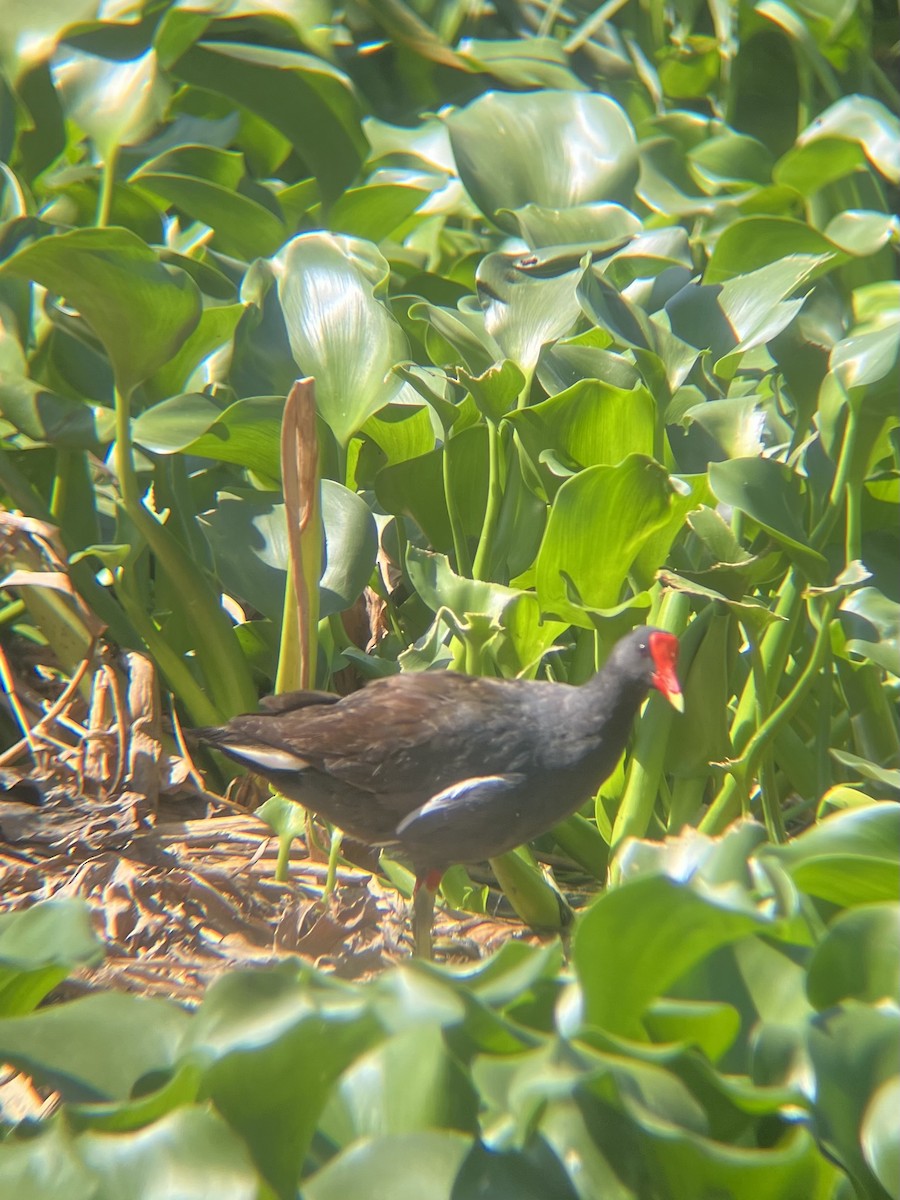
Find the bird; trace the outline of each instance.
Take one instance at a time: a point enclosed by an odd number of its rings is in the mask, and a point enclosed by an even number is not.
[[[683,712],[683,696],[677,674],[678,638],[662,630],[642,625],[617,641],[600,671],[579,687],[557,682],[473,676],[448,670],[403,673],[376,680],[344,698],[325,691],[301,691],[264,698],[260,712],[235,716],[225,726],[195,730],[198,738],[267,780],[278,793],[303,805],[357,840],[395,852],[410,862],[415,874],[413,920],[415,952],[429,957],[434,897],[447,867],[494,858],[539,836],[580,808],[614,769],[624,749],[637,712],[653,687]]]

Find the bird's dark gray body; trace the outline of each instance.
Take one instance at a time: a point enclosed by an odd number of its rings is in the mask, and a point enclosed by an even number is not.
[[[381,680],[341,700],[326,693],[297,693],[270,701],[265,712],[238,717],[221,729],[199,731],[202,738],[271,781],[280,792],[314,810],[350,835],[372,844],[396,844],[409,857],[418,875],[452,865],[494,857],[547,831],[586,801],[611,772],[623,750],[637,710],[655,679],[656,665],[649,650],[650,629],[637,630],[617,643],[604,669],[582,687],[542,682],[477,678],[449,672],[400,675]]]

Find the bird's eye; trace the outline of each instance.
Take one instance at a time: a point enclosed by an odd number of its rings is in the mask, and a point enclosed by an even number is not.
[[[638,648],[641,653],[646,653],[647,649],[647,643],[640,643]]]

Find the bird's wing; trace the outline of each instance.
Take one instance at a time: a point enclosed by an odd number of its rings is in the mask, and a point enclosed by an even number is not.
[[[498,839],[510,843],[504,849],[516,844],[516,827],[522,795],[520,786],[526,782],[526,776],[516,773],[468,777],[439,792],[404,818],[396,828],[397,839],[411,854],[414,860],[434,855],[439,861],[444,855],[449,862],[475,861],[498,853]],[[423,853],[416,853],[419,846],[423,848]]]
[[[510,684],[444,672],[401,675],[380,680],[332,705],[238,718],[229,725],[228,744],[263,744],[266,753],[275,750],[278,765],[274,769],[291,769],[287,764],[293,757],[297,771],[312,768],[365,791],[391,791],[396,797],[412,792],[426,799],[459,778],[459,763],[470,757],[475,732],[483,746],[485,728],[490,726],[495,709],[494,700],[501,695],[508,701]]]

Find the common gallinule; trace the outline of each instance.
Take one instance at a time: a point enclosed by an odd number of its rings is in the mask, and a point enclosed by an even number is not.
[[[434,894],[447,866],[493,858],[542,834],[578,809],[610,774],[624,749],[635,715],[652,686],[658,688],[678,710],[684,705],[676,672],[678,641],[672,634],[642,626],[619,640],[602,669],[584,685],[477,677],[447,671],[401,674],[373,682],[345,698],[313,690],[264,699],[262,713],[237,716],[224,726],[196,731],[200,738],[267,779],[281,793],[320,814],[342,830],[368,844],[393,847],[411,862],[416,876],[415,932],[417,948],[428,947]]]

